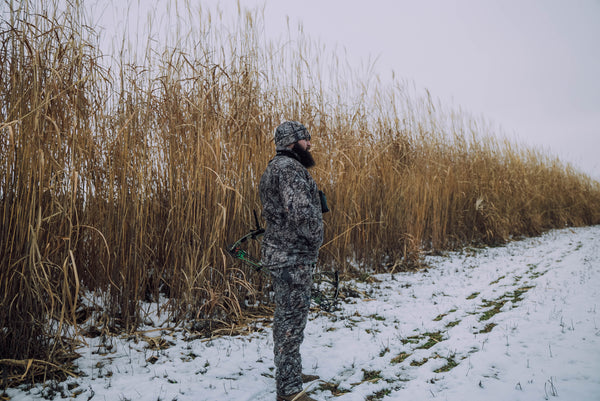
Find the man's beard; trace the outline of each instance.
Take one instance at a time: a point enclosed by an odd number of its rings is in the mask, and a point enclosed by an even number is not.
[[[302,165],[308,169],[309,168],[313,167],[315,165],[315,161],[310,151],[304,149],[297,143],[295,143],[292,149],[298,156]]]

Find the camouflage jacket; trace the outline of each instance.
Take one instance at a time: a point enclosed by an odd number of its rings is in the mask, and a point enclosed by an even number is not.
[[[261,252],[261,263],[268,268],[272,268],[316,263],[320,246],[323,240],[323,221],[320,200],[316,183],[307,170],[297,159],[293,151],[278,151],[277,155],[271,160],[261,178],[259,188],[261,201],[263,206],[263,217],[266,221],[266,230],[262,241]]]

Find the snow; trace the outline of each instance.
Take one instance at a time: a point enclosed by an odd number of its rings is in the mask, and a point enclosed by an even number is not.
[[[375,275],[369,282],[343,283],[357,289],[361,296],[346,299],[334,313],[311,312],[302,349],[305,373],[320,375],[321,380],[308,385],[310,395],[318,400],[333,399],[341,401],[362,400],[600,400],[600,331],[597,314],[600,286],[600,226],[555,230],[538,237],[513,242],[503,247],[474,249],[427,258],[428,269],[417,272]],[[208,339],[191,339],[183,329],[148,331],[145,340],[125,337],[86,339],[88,345],[79,350],[82,357],[75,362],[84,376],[67,380],[53,397],[80,400],[275,400],[275,390],[271,332],[268,320],[252,324],[249,334]],[[32,388],[6,389],[7,395],[15,401],[53,398],[49,389],[39,385]],[[164,342],[160,350],[150,350],[148,336]]]

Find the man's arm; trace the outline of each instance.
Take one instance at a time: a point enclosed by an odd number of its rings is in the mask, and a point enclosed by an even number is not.
[[[316,194],[316,184],[301,171],[295,170],[280,177],[281,193],[285,208],[288,214],[288,220],[291,226],[290,228],[296,231],[297,236],[299,240],[305,242],[306,245],[312,248],[320,246],[322,241],[322,213],[320,207],[320,203]]]

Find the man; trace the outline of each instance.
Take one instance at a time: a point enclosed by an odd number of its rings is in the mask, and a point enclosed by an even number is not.
[[[323,224],[321,204],[317,186],[307,169],[316,164],[310,153],[311,144],[309,131],[297,121],[286,121],[275,130],[276,155],[269,163],[261,178],[259,188],[266,228],[261,247],[261,262],[272,274],[276,303],[273,323],[274,359],[276,369],[277,401],[288,401],[295,398],[299,401],[315,401],[302,392],[303,377],[300,350],[309,311],[313,271],[323,239]]]

